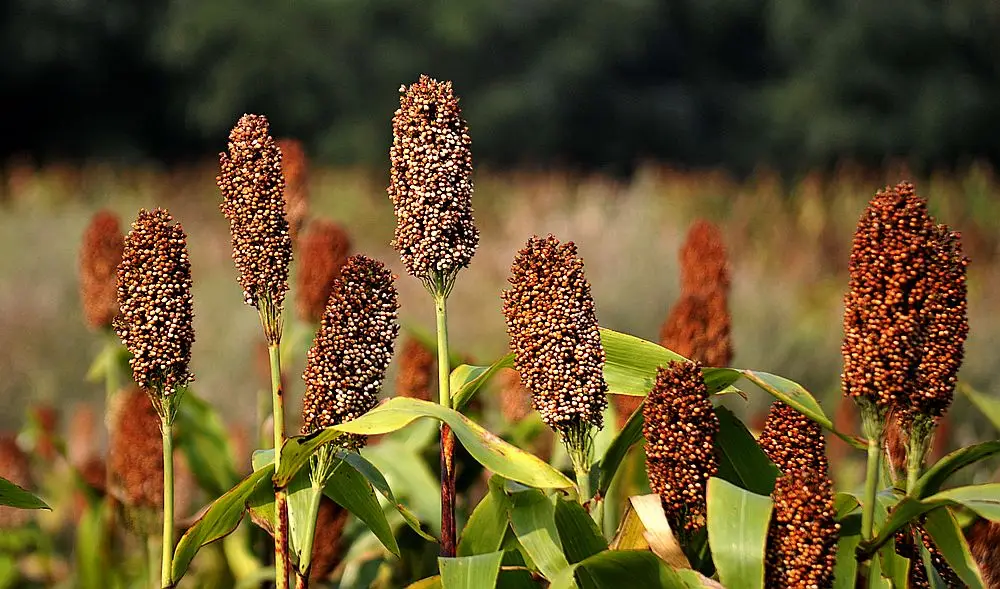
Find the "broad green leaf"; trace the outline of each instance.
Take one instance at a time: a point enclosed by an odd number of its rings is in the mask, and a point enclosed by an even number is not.
[[[897,554],[894,543],[894,541],[890,541],[879,550],[877,560],[879,560],[881,565],[880,570],[882,576],[890,581],[892,587],[906,587],[908,582],[909,566],[909,560]]]
[[[984,459],[1000,453],[1000,439],[959,449],[946,455],[929,468],[919,479],[909,494],[919,499],[938,492],[943,484],[952,474],[965,467]]]
[[[333,428],[327,428],[305,436],[290,437],[282,444],[281,457],[281,463],[275,475],[274,480],[276,486],[281,487],[287,486],[293,477],[308,463],[311,456],[321,447],[334,441],[341,436],[340,432]]]
[[[984,581],[975,560],[972,556],[968,545],[961,529],[947,508],[939,508],[928,513],[922,525],[934,542],[936,546],[952,569],[970,589],[983,589]]]
[[[884,572],[882,568],[881,558],[876,557],[871,559],[867,579],[867,583],[866,587],[869,589],[894,589],[890,580],[884,576]]]
[[[958,387],[991,423],[997,430],[1000,430],[1000,399],[993,396],[984,394],[975,390],[971,387],[964,383],[960,383]]]
[[[436,538],[423,529],[418,518],[405,506],[396,499],[385,478],[377,467],[359,453],[340,450],[338,454],[371,484],[396,510],[402,517],[405,523],[420,536],[431,542],[437,542]]]
[[[345,461],[334,469],[323,490],[324,494],[364,522],[367,526],[390,552],[399,557],[400,552],[391,528],[379,503],[372,486],[366,478],[349,463]]]
[[[678,541],[674,535],[666,518],[659,495],[630,496],[622,523],[611,545],[611,550],[649,550],[673,569],[690,569],[691,565]]]
[[[842,520],[854,512],[860,507],[860,503],[856,496],[850,493],[838,492],[834,498],[834,508],[837,520]]]
[[[538,490],[531,489],[511,495],[511,506],[509,516],[512,528],[517,538],[541,573],[548,579],[555,579],[569,564],[563,552],[555,520],[554,506],[548,497]]]
[[[380,475],[384,475],[383,481],[388,481],[385,490],[391,486],[396,497],[388,499],[398,505],[405,500],[407,505],[419,518],[418,522],[425,522],[434,533],[440,533],[441,526],[439,493],[440,489],[439,481],[423,459],[413,448],[388,439],[384,439],[378,445],[362,448],[362,457],[369,461]],[[386,497],[385,492],[380,488],[380,484],[372,483]]]
[[[494,552],[501,548],[505,534],[509,526],[508,512],[509,508],[509,500],[502,491],[493,489],[492,484],[490,491],[480,502],[473,511],[468,521],[463,528],[457,550],[457,556],[469,556]]]
[[[632,446],[638,443],[644,443],[643,432],[643,419],[642,404],[632,415],[612,442],[604,456],[595,468],[599,474],[599,478],[596,493],[602,496],[606,494],[611,485],[618,470]]]
[[[292,478],[287,487],[287,501],[289,532],[289,542],[293,557],[291,562],[298,563],[301,568],[305,566],[303,551],[307,540],[314,535],[320,499],[324,490],[310,484],[309,469],[303,469]],[[273,502],[274,496],[270,495],[269,499]]]
[[[645,396],[655,383],[656,374],[659,367],[665,367],[672,361],[686,361],[684,357],[652,342],[630,335],[603,328],[600,328],[601,338],[606,357],[604,371],[604,376],[611,393],[638,396]],[[724,390],[738,380],[741,375],[737,370],[725,368],[704,368],[703,373],[707,390],[713,394]]]
[[[495,587],[503,555],[503,551],[501,551],[478,555],[453,558],[438,557],[438,561],[441,574],[441,581],[444,589],[477,589]]]
[[[43,501],[30,492],[0,476],[0,506],[8,506],[20,509],[41,509],[50,510],[50,507]]]
[[[812,395],[801,385],[783,377],[763,372],[748,370],[742,370],[742,375],[766,392],[790,406],[856,448],[861,449],[867,448],[867,444],[859,438],[837,431],[832,422]]]
[[[552,581],[550,589],[569,589],[577,586],[575,578],[582,569],[591,585],[599,589],[621,589],[626,586],[647,589],[690,589],[720,585],[705,585],[695,571],[684,571],[683,574],[672,570],[650,552],[629,551],[604,551],[588,558],[564,570],[560,576]]]
[[[443,585],[442,584],[441,578],[438,574],[437,576],[429,577],[415,582],[407,586],[406,589],[442,589]]]
[[[713,557],[721,583],[729,589],[762,589],[764,585],[764,558],[767,533],[773,504],[769,496],[756,494],[739,487],[719,478],[714,477],[709,480],[707,488],[707,529]]]
[[[236,528],[242,519],[247,509],[247,501],[259,485],[270,486],[274,472],[273,464],[265,466],[247,477],[212,503],[201,517],[182,536],[174,552],[172,568],[174,580],[182,578],[195,554],[203,546],[226,536]]]
[[[833,589],[855,589],[858,565],[856,551],[861,539],[861,516],[858,512],[839,519],[841,526],[837,547]]]
[[[232,455],[225,427],[217,412],[206,402],[189,389],[178,410],[175,423],[176,445],[183,451],[189,467],[196,478],[200,486],[212,496],[221,495],[240,479],[231,460]]]
[[[759,495],[769,495],[773,490],[775,481],[781,472],[770,460],[757,443],[755,439],[742,422],[728,408],[719,406],[715,409],[720,427],[715,439],[715,446],[719,460],[719,478],[723,479]]]
[[[513,353],[508,353],[489,366],[472,366],[465,364],[459,366],[453,370],[450,376],[450,387],[452,398],[452,404],[456,411],[461,411],[483,386],[487,382],[501,369],[513,366],[514,358]]]
[[[583,508],[579,503],[557,496],[555,506],[555,521],[559,537],[561,538],[564,553],[570,563],[576,563],[609,548],[607,542],[603,537],[594,520]]]
[[[416,399],[396,397],[354,420],[332,427],[342,432],[371,435],[386,433],[397,430],[420,418],[432,418],[447,423],[468,452],[481,464],[491,471],[506,478],[539,488],[573,488],[573,482],[560,472],[538,458],[507,443],[460,413],[437,404]]]

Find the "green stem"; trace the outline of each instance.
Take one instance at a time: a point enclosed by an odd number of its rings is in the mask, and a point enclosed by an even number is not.
[[[457,542],[457,530],[455,518],[455,474],[453,461],[454,445],[453,435],[447,424],[442,423],[440,428],[441,440],[441,514],[442,518],[441,557],[455,557]],[[436,318],[439,397],[439,403],[446,408],[452,408],[450,385],[450,362],[447,323],[447,294],[440,292],[434,295]]]
[[[174,488],[172,422],[172,417],[168,409],[168,414],[161,418],[161,429],[163,445],[163,460],[164,464],[163,473],[163,503],[163,521],[161,575],[161,587],[166,588],[173,587],[172,572],[172,562],[174,542]]]
[[[879,480],[880,463],[882,454],[878,439],[869,439],[867,453],[867,464],[862,517],[862,538],[866,540],[873,539],[875,505]]]
[[[285,437],[283,403],[283,391],[281,382],[280,343],[276,342],[268,344],[271,378],[273,426],[273,440],[275,473],[280,468],[280,454]],[[289,552],[288,543],[287,489],[283,488],[276,488],[275,492],[276,500],[275,506],[278,521],[275,527],[275,563],[276,585],[277,589],[288,589]]]

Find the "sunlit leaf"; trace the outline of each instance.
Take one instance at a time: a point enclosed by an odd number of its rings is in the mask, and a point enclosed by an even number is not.
[[[334,441],[343,434],[333,428],[327,428],[305,436],[297,436],[288,438],[282,445],[280,466],[275,474],[274,482],[277,487],[286,487],[293,477],[308,463],[311,456],[321,447]]]
[[[378,468],[358,452],[345,452],[341,450],[337,455],[341,457],[369,482],[396,510],[402,517],[405,523],[420,536],[431,542],[437,542],[436,538],[423,529],[418,518],[405,506],[396,499],[385,478]]]
[[[380,444],[362,449],[362,457],[369,461],[379,475],[384,475],[383,482],[387,481],[386,490],[391,483],[395,497],[386,494],[378,484],[370,479],[377,490],[400,508],[405,500],[407,508],[402,508],[400,512],[406,520],[408,514],[418,526],[421,521],[427,524],[434,533],[440,533],[441,528],[439,495],[440,489],[438,480],[425,461],[412,448],[392,440],[384,439]],[[430,534],[423,533],[424,538],[437,542]]]
[[[508,511],[510,501],[502,491],[496,488],[491,484],[490,492],[483,498],[473,511],[462,531],[461,536],[457,549],[457,556],[469,556],[494,552],[501,548],[504,536],[509,527]]]
[[[399,557],[400,553],[391,528],[379,503],[372,486],[366,478],[350,464],[345,461],[335,468],[323,490],[325,495],[360,519],[376,536],[389,551]]]
[[[659,558],[673,569],[690,569],[691,566],[681,546],[672,531],[663,509],[659,495],[650,494],[630,497],[622,523],[611,545],[612,550],[650,550]]]
[[[861,514],[851,514],[842,519],[838,518],[841,526],[837,547],[833,589],[855,589],[858,565],[856,551],[861,539]]]
[[[923,526],[950,567],[970,589],[983,589],[984,581],[977,564],[971,553],[962,531],[955,519],[945,507],[930,511],[925,517]]]
[[[444,589],[480,589],[482,588],[495,587],[503,554],[501,551],[477,555],[452,558],[438,558],[439,567],[441,574],[441,581]]]
[[[715,439],[715,446],[719,460],[719,470],[718,477],[760,495],[769,495],[773,490],[775,481],[781,473],[759,446],[753,436],[731,410],[720,406],[715,409],[720,427]]]
[[[910,495],[920,498],[936,493],[950,476],[961,469],[982,460],[1000,453],[1000,439],[959,449],[946,455],[925,471],[910,491]]]
[[[501,369],[513,366],[514,355],[510,353],[502,357],[489,366],[473,366],[465,364],[459,366],[453,370],[450,376],[450,386],[453,407],[460,412],[486,383]]]
[[[576,587],[575,577],[582,570],[591,584],[598,589],[621,589],[625,587],[639,587],[653,589],[700,589],[704,587],[722,587],[702,577],[693,571],[674,572],[652,553],[637,551],[616,551],[612,550],[599,553],[582,561],[563,571],[561,575],[552,581],[550,589],[568,589]]]
[[[519,542],[525,549],[540,572],[548,579],[554,579],[563,570],[567,568],[569,564],[562,549],[557,527],[555,521],[555,510],[551,500],[539,491],[531,489],[511,495],[511,506],[509,516],[512,528]]]
[[[557,529],[566,557],[570,563],[576,563],[595,554],[608,549],[608,545],[593,519],[579,503],[562,497],[557,497],[555,504],[555,521]]]
[[[764,589],[764,554],[773,502],[769,496],[756,494],[713,476],[709,481],[707,488],[707,529],[713,557],[722,584],[730,589]]]
[[[615,438],[601,460],[595,467],[599,477],[596,491],[600,496],[606,494],[612,483],[617,472],[629,451],[635,444],[644,442],[643,433],[643,421],[642,404],[639,408],[635,411]]]

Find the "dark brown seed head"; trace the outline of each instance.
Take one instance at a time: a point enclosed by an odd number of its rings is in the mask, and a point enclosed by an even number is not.
[[[162,438],[160,432],[160,421],[156,411],[147,396],[137,389],[131,389],[117,394],[112,409],[110,439],[110,481],[125,506],[159,508],[163,500],[163,465]]]
[[[857,227],[849,266],[850,281],[845,303],[842,382],[845,394],[877,405],[882,413],[891,408],[911,416],[916,412],[931,417],[941,415],[950,403],[968,329],[965,304],[965,272],[967,261],[961,253],[957,235],[934,223],[927,210],[926,202],[917,196],[912,185],[904,183],[879,192],[869,204]]]
[[[308,160],[302,143],[295,139],[286,138],[277,140],[276,144],[282,156],[282,169],[285,180],[284,195],[290,236],[295,239],[305,224],[309,211],[308,174]]]
[[[306,384],[306,392],[303,402],[303,434],[357,418],[374,407],[387,367],[392,356],[394,342],[399,330],[397,322],[398,299],[391,272],[379,261],[360,255],[349,258],[335,284],[319,329],[308,355],[303,378]]]
[[[310,580],[317,583],[326,579],[339,565],[343,559],[342,535],[348,518],[349,512],[323,495],[320,503],[315,530],[315,534],[310,572]]]
[[[724,304],[730,287],[730,276],[727,253],[721,231],[716,225],[704,220],[697,220],[690,228],[680,251],[681,275],[681,291],[685,294],[706,297],[716,294],[721,294]]]
[[[775,465],[785,474],[795,471],[813,472],[823,476],[828,475],[828,463],[826,453],[826,444],[821,427],[815,422],[781,401],[776,401],[770,409],[762,432],[758,440],[760,446]]]
[[[401,397],[414,398],[428,401],[432,400],[432,386],[437,368],[436,355],[417,339],[410,337],[405,341],[400,358],[399,371],[396,378],[395,395]]]
[[[395,112],[393,120],[393,143],[390,150],[391,172],[388,193],[393,205],[397,223],[393,245],[398,252],[408,272],[428,285],[448,285],[460,269],[468,266],[478,246],[479,234],[474,222],[471,201],[473,186],[471,176],[473,169],[468,129],[450,82],[443,83],[423,74],[414,85],[401,87],[400,108]]]
[[[824,475],[800,471],[794,471],[779,477],[771,496],[774,502],[772,517],[768,532],[766,550],[765,585],[769,588],[819,589],[832,586],[833,576],[840,525],[836,522],[832,482]]]
[[[510,424],[516,424],[527,418],[532,410],[532,396],[529,390],[523,385],[519,373],[513,369],[507,368],[500,372],[499,377],[501,388],[501,412],[506,422]]]
[[[718,472],[718,460],[713,444],[719,428],[719,423],[702,377],[700,364],[689,362],[671,362],[669,366],[658,370],[655,384],[645,399],[643,432],[646,442],[646,466],[651,489],[660,496],[669,522],[675,533],[691,535],[706,525],[706,488],[708,480]]]
[[[86,323],[96,329],[107,329],[112,327],[112,322],[119,310],[117,296],[117,268],[121,261],[124,244],[124,237],[122,233],[118,216],[111,212],[104,210],[94,214],[84,234],[79,256],[80,291]]]
[[[982,574],[986,587],[1000,587],[1000,523],[983,520],[979,520],[967,531],[966,536],[971,552]]]
[[[930,561],[935,570],[948,589],[962,589],[966,586],[955,572],[947,563],[943,555],[937,547],[924,527],[919,523],[915,523],[897,531],[894,536],[895,552],[901,556],[910,560],[910,564],[908,572],[908,588],[913,589],[922,589],[931,587],[921,553],[914,539],[914,534],[918,535],[921,542],[928,552],[930,557]],[[988,588],[995,585],[987,584]]]
[[[604,355],[590,285],[584,273],[584,265],[573,242],[562,244],[550,234],[547,238],[532,237],[518,253],[513,263],[509,280],[511,288],[502,293],[503,309],[517,369],[526,388],[532,392],[533,405],[547,424],[566,438],[592,426],[603,428],[603,412],[607,405],[607,385],[603,377]]]
[[[248,115],[242,116],[229,135],[228,153],[220,154],[220,174],[216,180],[224,198],[220,208],[229,221],[232,238],[233,258],[238,269],[246,303],[260,308],[262,301],[280,311],[288,286],[287,281],[292,255],[288,224],[285,216],[284,179],[282,172],[282,154],[269,132],[268,121],[263,115]]]
[[[315,324],[321,320],[335,280],[346,262],[351,250],[351,240],[346,231],[336,222],[321,220],[310,224],[301,241],[301,259],[297,276],[296,304],[299,316],[302,321]]]
[[[724,367],[730,365],[733,352],[731,336],[731,320],[726,304],[726,294],[720,291],[704,296],[683,293],[660,330],[661,345],[689,359],[710,366]]]
[[[165,209],[155,209],[151,211],[141,210],[126,238],[123,256],[118,271],[118,297],[120,313],[115,322],[115,330],[133,357],[130,361],[135,382],[152,395],[170,395],[179,387],[186,386],[193,378],[188,370],[194,338],[190,267],[184,231],[179,224],[172,224],[173,219]]]
[[[10,434],[0,434],[0,476],[23,488],[30,488],[32,483],[29,457],[17,444],[15,436]],[[32,511],[10,507],[0,506],[0,530],[15,528],[22,526],[29,522],[32,516]]]

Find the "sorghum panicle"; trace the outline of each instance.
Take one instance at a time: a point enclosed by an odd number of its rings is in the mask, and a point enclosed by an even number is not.
[[[393,345],[399,329],[397,322],[398,298],[392,273],[379,261],[360,255],[349,258],[335,284],[318,331],[308,355],[303,378],[307,386],[303,402],[303,434],[357,418],[374,407],[393,351]]]
[[[604,354],[590,286],[584,274],[584,265],[573,242],[562,244],[550,234],[547,238],[532,237],[518,253],[511,268],[510,288],[502,293],[503,309],[517,369],[526,388],[531,391],[533,405],[547,424],[566,438],[574,436],[592,426],[603,428],[603,412],[607,405],[607,385],[603,376]]]
[[[532,409],[532,396],[530,392],[523,384],[519,373],[515,369],[506,368],[501,371],[499,375],[501,390],[501,412],[506,422],[512,424],[516,424],[527,418]]]
[[[415,398],[427,401],[432,400],[432,385],[436,374],[437,366],[436,355],[417,339],[410,337],[405,342],[400,356],[399,369],[396,378],[395,394],[399,397]]]
[[[395,112],[393,120],[393,142],[390,151],[391,170],[388,191],[397,220],[393,246],[398,252],[407,271],[430,288],[447,291],[457,272],[468,266],[478,246],[479,234],[474,222],[471,201],[473,186],[471,176],[473,169],[468,129],[450,81],[442,83],[423,74],[414,85],[401,87],[400,108]]]
[[[288,223],[285,216],[284,181],[281,152],[270,135],[268,122],[265,116],[248,114],[241,117],[229,136],[228,153],[220,153],[220,175],[216,178],[223,197],[220,207],[230,224],[234,260],[240,275],[239,280],[244,292],[245,302],[258,308],[266,304],[280,312],[288,286],[287,282],[292,254]]]
[[[704,220],[697,220],[690,228],[680,251],[681,279],[681,291],[686,294],[706,297],[715,293],[728,294],[731,282],[726,248],[720,229],[714,224]]]
[[[30,488],[32,484],[29,457],[19,446],[14,435],[8,434],[0,434],[0,476],[23,488]],[[0,506],[0,530],[8,530],[23,526],[31,520],[32,512],[12,507]]]
[[[832,482],[825,475],[801,471],[793,471],[778,478],[772,496],[774,506],[767,538],[765,562],[765,587],[777,589],[814,589],[832,586],[840,524],[836,522]]]
[[[643,433],[646,440],[646,467],[651,489],[660,496],[668,520],[675,534],[693,534],[706,525],[706,497],[707,481],[718,472],[718,458],[715,452],[714,441],[719,429],[719,423],[705,385],[699,364],[691,362],[672,362],[665,368],[659,368],[654,386],[646,397],[643,413]]]
[[[297,277],[296,302],[299,316],[302,321],[315,324],[321,320],[334,283],[347,259],[351,249],[351,239],[345,230],[335,222],[324,220],[311,223],[300,241],[301,247],[301,255]]]
[[[924,527],[919,524],[909,525],[897,531],[894,535],[895,552],[911,561],[908,573],[908,588],[913,589],[922,589],[931,587],[921,553],[914,541],[914,531],[919,536],[923,545],[929,552],[931,564],[948,589],[962,589],[966,586],[954,571],[947,563],[943,555],[937,547]]]
[[[828,472],[828,462],[826,454],[826,444],[821,427],[815,422],[781,401],[775,401],[770,409],[758,442],[761,448],[775,465],[784,473],[799,471],[813,472],[825,476]]]
[[[185,233],[179,224],[172,224],[173,219],[165,209],[141,210],[126,238],[121,264],[118,268],[118,299],[121,311],[115,322],[115,330],[133,357],[130,361],[135,382],[153,396],[171,395],[177,388],[186,386],[193,378],[188,368],[194,339],[190,265],[187,250]]]
[[[983,520],[979,520],[970,528],[966,534],[971,553],[978,565],[983,577],[986,587],[1000,587],[1000,523]]]
[[[115,401],[111,411],[110,447],[109,456],[111,475],[111,482],[115,489],[115,493],[124,504],[130,507],[160,508],[163,503],[163,449],[160,431],[160,420],[148,397],[139,390],[134,388],[122,392],[114,397]]]
[[[285,180],[284,192],[286,217],[288,222],[290,236],[294,241],[304,227],[309,211],[308,172],[308,160],[302,143],[296,139],[284,138],[275,142],[282,156],[282,169]]]
[[[661,345],[689,359],[710,366],[725,367],[731,363],[733,353],[731,337],[731,320],[726,304],[725,294],[720,292],[705,296],[689,294],[682,295],[669,314],[661,329],[660,338]]]
[[[118,216],[110,211],[103,210],[98,212],[93,216],[84,233],[79,255],[80,292],[86,321],[92,328],[111,328],[113,320],[119,311],[117,296],[117,268],[121,261],[124,245],[124,237],[122,233]]]

